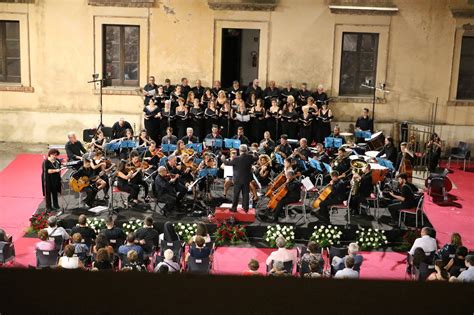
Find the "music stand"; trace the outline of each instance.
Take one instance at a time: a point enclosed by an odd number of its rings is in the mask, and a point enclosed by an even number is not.
[[[284,163],[284,161],[281,155],[277,153],[273,154],[275,155],[276,162],[281,165],[285,164]]]
[[[206,137],[205,142],[206,147],[211,147],[215,149],[221,149],[223,146],[223,140],[221,139],[207,138]]]
[[[309,161],[310,167],[311,167],[322,173],[323,171],[321,167],[321,162],[317,161],[319,160],[314,159],[310,159]]]
[[[174,152],[175,151],[177,146],[173,144],[163,144],[162,147],[162,152],[163,152],[167,155],[169,155],[170,152]]]
[[[189,149],[190,148],[194,150],[194,152],[201,153],[202,153],[203,150],[202,145],[203,144],[197,143],[199,144],[191,143],[187,143],[185,147]]]

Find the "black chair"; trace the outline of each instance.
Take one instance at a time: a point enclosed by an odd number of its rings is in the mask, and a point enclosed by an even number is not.
[[[119,247],[124,244],[125,240],[124,238],[120,238],[116,239],[109,239],[109,244],[114,250],[114,252],[117,252]]]
[[[464,167],[463,168],[465,172],[466,168],[466,161],[470,161],[470,158],[471,152],[469,149],[469,145],[465,142],[460,141],[457,148],[451,148],[451,151],[448,160],[448,169],[450,166],[451,160],[452,158],[458,160],[463,160],[463,163]]]
[[[340,248],[340,247],[331,246],[329,250],[329,261],[331,268],[331,275],[335,275],[335,274],[337,271],[332,264],[333,258],[336,257],[344,258],[347,254],[348,256],[348,248],[344,247]]]
[[[285,261],[287,262],[283,262],[284,268],[287,273],[291,275],[292,273],[293,275],[293,261]],[[272,260],[268,266],[267,264],[267,273],[269,273],[273,267],[273,262]]]
[[[60,252],[62,252],[64,243],[64,239],[63,239],[62,235],[58,235],[54,236],[49,236],[49,240],[55,243],[55,249],[59,251]]]
[[[207,274],[210,272],[210,259],[209,257],[203,258],[199,258],[189,257],[187,264],[187,271],[192,273],[196,273]]]
[[[110,127],[104,127],[106,126],[102,127],[101,129],[103,133],[105,138],[110,139],[112,138],[112,128]]]
[[[14,244],[11,242],[0,242],[0,266],[14,260],[15,258],[15,251]]]
[[[56,249],[48,251],[36,249],[36,253],[37,265],[36,263],[37,268],[49,268],[57,265],[58,260],[59,256],[59,250]]]
[[[173,251],[174,255],[173,261],[175,258],[178,263],[183,253],[183,246],[181,242],[179,240],[171,242],[164,240],[162,240],[160,244],[160,256],[164,257],[164,254],[165,250],[170,249]]]

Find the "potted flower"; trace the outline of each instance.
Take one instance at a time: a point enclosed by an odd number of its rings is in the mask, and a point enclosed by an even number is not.
[[[124,223],[123,223],[122,227],[123,231],[127,234],[129,233],[133,233],[137,230],[143,226],[143,221],[138,219],[130,219],[130,220]]]
[[[292,248],[294,245],[295,238],[294,227],[292,226],[282,226],[278,224],[276,225],[271,225],[267,227],[267,231],[265,237],[266,242],[268,243],[270,247],[276,247],[276,239],[280,236],[284,237],[286,241],[286,248]]]
[[[105,220],[103,219],[95,218],[89,219],[88,217],[86,224],[86,225],[94,230],[96,234],[98,234],[106,227]]]
[[[214,235],[216,245],[221,245],[227,243],[234,245],[244,242],[247,242],[248,240],[246,233],[246,225],[232,225],[228,223],[219,224],[216,231]]]
[[[310,240],[315,242],[319,244],[323,248],[328,248],[339,243],[342,233],[337,226],[330,225],[326,226],[323,225],[318,227],[316,226],[314,227],[315,231],[311,234]]]
[[[360,248],[364,250],[370,250],[379,248],[386,245],[388,242],[383,230],[368,228],[361,228],[356,231],[357,236],[356,241]]]
[[[49,212],[43,211],[45,212],[34,213],[30,219],[30,227],[25,231],[29,234],[34,234],[35,238],[37,232],[48,227],[47,221],[50,216]]]
[[[188,242],[196,233],[197,224],[192,224],[188,223],[186,224],[180,223],[176,223],[178,224],[173,224],[173,226],[175,230],[181,241]]]

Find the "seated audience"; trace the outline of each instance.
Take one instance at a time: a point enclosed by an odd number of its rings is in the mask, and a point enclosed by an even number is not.
[[[457,277],[466,268],[465,261],[466,257],[468,254],[468,250],[465,246],[461,246],[456,249],[455,255],[448,263],[445,267],[445,269],[449,272],[451,276]]]
[[[318,243],[311,241],[310,241],[307,246],[307,252],[303,254],[302,258],[301,259],[301,263],[307,263],[308,267],[311,262],[311,261],[315,261],[319,267],[316,271],[316,272],[321,273],[323,272],[324,264],[325,263],[323,258],[322,257],[320,247]]]
[[[304,277],[307,278],[320,278],[322,275],[322,271],[321,266],[319,262],[313,259],[309,262],[309,266],[310,272],[304,274]]]
[[[96,235],[95,231],[91,228],[87,226],[87,217],[83,214],[79,216],[78,220],[78,224],[72,228],[71,233],[72,234],[79,233],[82,237],[84,243],[88,245],[91,245],[96,237]]]
[[[54,250],[55,248],[55,244],[54,242],[49,240],[49,236],[47,230],[45,229],[43,229],[38,232],[38,237],[40,240],[35,246],[36,249],[46,251]]]
[[[436,239],[430,236],[431,230],[430,232],[431,229],[427,227],[423,227],[421,231],[421,237],[416,239],[412,247],[409,252],[411,256],[412,255],[413,255],[416,248],[420,247],[424,250],[425,254],[427,254],[436,251],[437,247]]]
[[[143,261],[143,251],[142,247],[136,244],[135,243],[135,234],[131,232],[127,235],[126,244],[119,247],[118,252],[119,255],[127,255],[129,251],[135,251],[140,261]]]
[[[93,270],[94,268],[98,270],[111,270],[113,267],[110,258],[110,256],[106,248],[100,248],[97,253],[95,259],[92,264],[92,265]]]
[[[274,261],[273,264],[273,266],[269,273],[270,276],[276,276],[281,277],[288,276],[291,274],[288,274],[284,267],[284,262],[280,261]]]
[[[78,256],[83,261],[89,252],[89,248],[86,244],[82,243],[81,244],[82,238],[83,239],[81,234],[79,233],[74,233],[72,236],[72,240],[71,244],[74,248],[75,250],[74,254]]]
[[[443,267],[444,265],[442,260],[436,260],[434,265],[435,267],[435,271],[428,276],[427,280],[432,281],[438,280],[441,281],[445,281],[449,280],[449,274]]]
[[[247,270],[242,273],[242,275],[246,276],[261,275],[263,275],[258,271],[260,266],[258,261],[255,259],[251,259],[248,264],[248,270]]]
[[[162,274],[169,274],[170,272],[170,270],[168,266],[166,265],[161,265],[158,269],[157,271],[155,268],[155,272]]]
[[[414,250],[414,254],[412,256],[412,262],[413,266],[419,269],[421,263],[426,263],[426,255],[423,249],[424,248],[418,247]]]
[[[206,225],[203,223],[198,223],[196,229],[196,235],[195,235],[189,240],[189,244],[190,244],[194,243],[197,236],[202,236],[204,239],[206,244],[211,242],[211,238],[208,232]]]
[[[344,260],[345,262],[345,268],[341,270],[337,271],[334,277],[340,279],[358,279],[359,277],[359,272],[353,270],[354,264],[355,266],[355,260],[353,256],[347,255]]]
[[[105,235],[103,234],[98,234],[95,240],[95,243],[92,248],[92,252],[93,254],[97,254],[100,249],[106,249],[107,252],[109,256],[110,260],[112,260],[114,255],[114,248],[111,246],[110,246],[108,241]]]
[[[266,263],[269,267],[273,262],[277,261],[281,261],[283,263],[288,261],[292,261],[294,266],[296,265],[297,261],[296,253],[292,250],[286,249],[286,241],[284,237],[280,236],[276,239],[276,244],[278,248],[277,250],[271,253],[268,257],[266,261]]]
[[[168,268],[167,273],[179,272],[180,268],[179,264],[178,263],[173,261],[174,252],[170,249],[166,249],[164,253],[164,260],[157,265],[154,270],[154,272],[160,272],[160,267],[165,266]]]
[[[211,249],[207,247],[205,247],[205,239],[201,236],[197,235],[199,236],[196,236],[194,244],[190,246],[189,252],[186,257],[186,261],[188,261],[189,257],[192,257],[197,259],[201,259],[209,257],[211,253]]]
[[[363,257],[362,256],[358,254],[359,248],[358,244],[356,243],[350,243],[348,247],[348,255],[353,257],[354,259],[355,264],[353,269],[358,272],[360,271],[360,267],[363,261]],[[341,259],[340,257],[334,257],[333,262],[334,269],[337,271],[344,269],[345,265],[345,257]]]
[[[446,265],[455,254],[457,249],[458,248],[463,245],[461,235],[458,233],[454,233],[451,235],[451,239],[450,243],[446,244],[441,248],[440,248],[436,254],[437,257],[443,261],[445,265]]]
[[[126,235],[122,229],[116,226],[115,227],[115,222],[112,216],[110,216],[105,220],[106,225],[106,229],[104,229],[99,233],[102,234],[106,237],[107,241],[114,240],[120,240],[124,241],[126,239]],[[117,246],[121,245],[122,244],[117,244]]]
[[[456,276],[452,276],[450,279],[451,282],[469,282],[473,283],[474,281],[474,255],[467,255],[465,261],[465,265],[467,269],[465,271],[461,272],[459,276],[455,277]]]
[[[75,252],[74,246],[70,245],[66,245],[64,249],[64,254],[59,260],[58,266],[65,269],[75,269],[84,268],[83,264],[77,256],[74,256],[74,250]]]
[[[179,239],[179,237],[172,223],[168,221],[164,223],[164,229],[162,234],[160,234],[160,239],[159,237],[160,242],[163,240],[170,242],[178,241]]]
[[[138,244],[141,245],[145,253],[152,253],[153,249],[158,247],[159,239],[159,233],[154,229],[153,224],[153,220],[151,216],[147,216],[144,221],[143,227],[138,229],[135,233]]]
[[[136,250],[131,250],[127,252],[127,262],[122,268],[123,271],[134,271],[147,272],[146,267],[144,264],[139,261],[139,256]]]
[[[48,218],[48,228],[46,228],[46,229],[50,238],[51,237],[62,235],[63,241],[65,241],[69,240],[70,236],[69,235],[63,227],[61,227],[57,226],[57,218],[56,216],[52,216]]]

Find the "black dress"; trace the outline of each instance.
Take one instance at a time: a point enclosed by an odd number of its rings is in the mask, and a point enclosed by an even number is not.
[[[301,114],[300,118],[299,119],[299,127],[300,125],[299,132],[299,137],[302,138],[306,138],[309,144],[310,143],[311,144],[313,139],[312,132],[313,115],[309,113],[307,115]]]
[[[176,123],[176,127],[177,131],[176,131],[178,139],[180,139],[186,135],[186,129],[188,126],[188,119],[187,114],[185,110],[180,110],[176,109],[175,117]]]
[[[155,117],[159,112],[160,111],[158,107],[156,105],[155,109],[151,110],[146,105],[143,110],[145,114],[145,115],[149,118],[144,120],[144,125],[148,135],[149,135],[151,139],[155,141],[157,143],[159,143],[161,138],[160,135],[160,119]]]
[[[268,116],[270,117],[266,119],[266,123],[267,131],[269,131],[272,139],[278,139],[279,135],[280,135],[279,132],[280,124],[277,124],[277,122],[279,122],[277,118],[279,114],[279,110],[275,112],[271,112],[269,108],[267,111]]]
[[[232,112],[226,111],[228,110],[221,109],[220,113],[219,124],[222,128],[220,133],[224,138],[228,138],[232,137],[234,131],[233,130],[233,122],[230,116]]]
[[[289,139],[297,139],[298,129],[298,125],[297,123],[298,119],[298,115],[296,111],[294,110],[290,112],[290,111],[285,110],[282,114],[281,119],[281,133],[287,135]]]
[[[173,110],[171,110],[167,111],[164,107],[161,111],[161,120],[160,124],[161,134],[164,135],[166,134],[166,129],[169,127],[173,127],[174,121],[174,115]]]
[[[234,118],[235,120],[235,129],[236,131],[239,127],[243,127],[245,133],[247,130],[247,128],[248,122],[245,122],[237,119],[237,114],[244,116],[249,114],[247,110],[246,110],[243,112],[242,112],[238,110],[234,112],[235,114]]]
[[[260,142],[260,141],[264,136],[264,132],[266,131],[265,118],[265,111],[263,108],[259,110],[254,109],[253,116],[251,120],[251,128],[250,132],[251,138],[252,136],[251,142]]]
[[[193,129],[193,133],[201,139],[204,139],[204,131],[203,124],[204,112],[202,108],[198,108],[192,107],[190,110],[190,115],[191,119],[190,124]]]
[[[46,158],[43,162],[42,171],[42,185],[43,195],[45,196],[46,206],[47,209],[51,209],[52,207],[59,208],[58,199],[58,193],[61,193],[61,178],[60,173],[56,173],[48,174],[49,169],[60,169],[60,164],[58,161],[52,162]]]
[[[327,112],[323,112],[323,110],[320,111],[319,122],[319,126],[318,130],[319,134],[317,134],[317,141],[319,142],[323,142],[326,136],[327,138],[331,133],[331,128],[330,119],[332,119],[332,116],[329,116],[329,109],[325,111]]]
[[[213,110],[209,108],[206,108],[204,112],[205,124],[205,131],[206,135],[212,132],[212,127],[215,123],[217,126],[218,122],[218,114],[217,110]]]

